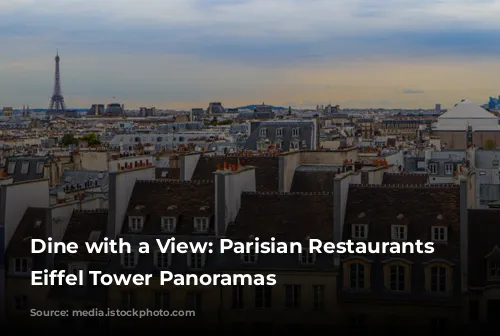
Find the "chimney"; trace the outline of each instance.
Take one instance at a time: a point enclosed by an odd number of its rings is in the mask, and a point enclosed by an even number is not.
[[[460,180],[460,260],[461,274],[462,292],[467,292],[468,284],[468,202],[467,198],[468,190],[467,186],[468,182],[466,177],[461,177]]]
[[[46,208],[48,209],[45,209],[45,240],[49,237],[54,238],[54,234],[52,224],[52,212],[50,208]],[[45,253],[46,259],[46,268],[50,270],[54,269],[54,256],[56,255],[49,253]]]
[[[343,230],[345,213],[346,209],[348,192],[351,178],[351,172],[346,172],[335,176],[333,187],[333,241],[335,244],[342,241]],[[334,257],[334,266],[340,266],[340,256],[336,255]]]
[[[242,192],[256,192],[255,167],[246,166],[233,170],[229,170],[225,169],[216,171],[215,174],[215,231],[217,237],[221,237],[225,235],[228,224],[235,220],[239,210],[241,202],[241,196]]]

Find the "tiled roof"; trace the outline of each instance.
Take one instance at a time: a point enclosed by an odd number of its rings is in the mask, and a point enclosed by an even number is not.
[[[333,185],[336,172],[331,171],[314,171],[316,172],[295,171],[292,183],[291,192],[333,192]]]
[[[243,193],[241,197],[241,206],[235,221],[228,228],[227,236],[233,239],[247,240],[252,234],[264,241],[274,236],[277,241],[297,241],[304,240],[307,236],[318,239],[329,240],[333,239],[333,193],[260,193]]]
[[[391,225],[406,224],[408,241],[420,240],[424,242],[431,241],[431,226],[448,226],[448,244],[434,244],[435,252],[431,255],[404,254],[404,258],[416,260],[440,259],[446,259],[451,262],[458,261],[460,245],[460,190],[458,186],[401,187],[391,186],[366,186],[354,185],[349,188],[343,234],[343,241],[352,239],[352,224],[369,224],[368,241],[381,242],[391,241]]]
[[[97,261],[105,261],[109,258],[107,254],[99,253],[90,254],[85,246],[85,242],[89,242],[91,234],[95,235],[98,239],[94,242],[102,242],[106,235],[106,231],[108,219],[108,213],[107,209],[95,209],[97,210],[75,211],[73,212],[65,233],[63,239],[64,243],[74,242],[78,244],[79,248],[77,254],[70,254],[58,255],[63,260]]]
[[[256,167],[256,191],[279,191],[279,157],[275,156],[271,156],[267,157],[263,156],[256,156],[252,157],[240,157],[240,163]],[[223,163],[233,164],[237,164],[237,157],[231,156],[215,156],[211,157],[207,156],[201,156],[196,167],[192,177],[193,180],[213,180],[217,165],[223,166]]]
[[[127,215],[137,215],[145,217],[144,228],[140,234],[161,234],[161,216],[172,217],[177,218],[176,234],[183,235],[188,235],[194,233],[193,223],[195,217],[210,217],[210,229],[213,233],[214,212],[215,204],[215,188],[213,180],[186,181],[170,180],[154,180],[152,181],[136,181],[128,206]],[[128,233],[128,218],[125,219],[122,233]]]
[[[382,185],[426,185],[430,182],[428,181],[429,177],[428,174],[408,173],[387,173],[387,172],[383,174]]]
[[[486,285],[487,266],[485,257],[494,250],[495,246],[500,247],[500,209],[476,209],[468,211],[468,231],[469,239],[468,243],[469,265],[469,286],[473,287],[484,286]]]
[[[178,180],[179,178],[180,180],[180,170],[181,169],[177,168],[155,167],[155,177],[158,179],[165,179],[165,178]]]
[[[9,258],[14,257],[27,257],[32,255],[31,250],[31,239],[46,239],[46,213],[47,209],[29,207],[25,212],[11,239],[8,247],[6,256]]]

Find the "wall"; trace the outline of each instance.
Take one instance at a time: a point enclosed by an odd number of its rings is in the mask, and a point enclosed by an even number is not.
[[[109,204],[108,233],[108,238],[113,239],[116,234],[120,232],[129,202],[136,180],[154,180],[154,167],[147,167],[145,168],[141,168],[120,172],[111,172],[109,175],[109,196],[108,200]]]
[[[352,174],[351,172],[347,172],[335,176],[334,185],[334,223],[331,224],[334,226],[334,236],[333,238],[334,242],[338,242],[342,240],[343,227],[346,209],[348,192]]]
[[[405,167],[405,163],[403,151],[400,151],[396,153],[395,154],[386,156],[385,159],[389,165],[395,165],[393,166],[398,167],[401,165],[404,169]]]
[[[236,217],[240,208],[241,200],[241,193],[245,191],[248,192],[256,192],[256,186],[255,167],[246,166],[240,168],[238,171],[222,170],[215,172],[215,202],[216,212],[215,216],[216,224],[216,236],[224,236],[229,223],[235,220]]]
[[[198,162],[201,156],[201,153],[191,153],[187,154],[182,154],[181,153],[179,162],[180,174],[180,180],[186,181],[190,181],[192,177]]]
[[[389,172],[393,172],[394,167],[388,166],[390,167],[375,167],[372,169],[368,171],[368,178],[369,184],[377,185],[381,185],[382,183],[384,173]]]
[[[280,156],[280,192],[289,192],[291,187],[295,171],[298,166],[305,164],[343,164],[344,160],[351,160],[354,162],[358,160],[358,150],[355,148],[349,148],[349,149],[330,151],[297,151],[286,153]]]
[[[2,202],[1,206],[4,211],[4,218],[0,218],[0,223],[3,222],[5,227],[5,248],[7,247],[19,223],[28,207],[49,207],[49,180],[36,180],[2,186],[1,192],[2,194],[0,198]]]
[[[80,151],[79,153],[75,155],[75,160],[76,164],[80,169],[87,170],[108,171],[108,152],[87,151],[89,152],[84,151]]]
[[[130,164],[134,165],[136,161],[142,161],[143,164],[146,164],[146,161],[151,164],[153,163],[153,156],[149,155],[141,155],[139,156],[125,157],[110,161],[108,165],[108,168],[103,170],[109,170],[110,172],[115,171],[121,171],[121,167],[119,170],[117,165],[121,165],[119,166],[124,168],[125,164],[130,165]]]

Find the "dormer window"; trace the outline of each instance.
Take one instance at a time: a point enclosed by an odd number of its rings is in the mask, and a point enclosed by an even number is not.
[[[429,173],[433,175],[437,175],[438,173],[438,164],[436,163],[430,163],[429,166]]]
[[[14,261],[14,273],[17,274],[25,274],[30,272],[31,270],[31,265],[30,258],[15,258]]]
[[[453,175],[454,171],[454,165],[452,164],[445,164],[445,174],[448,175]]]
[[[21,174],[27,174],[29,169],[29,162],[25,161],[27,162],[23,162],[21,168]]]
[[[188,257],[188,266],[192,269],[200,269],[204,268],[205,264],[206,255],[203,253],[190,253]]]
[[[488,270],[489,280],[500,280],[500,261],[496,260],[493,260],[488,262]]]
[[[283,128],[277,128],[276,131],[276,137],[282,137],[283,135]]]
[[[13,173],[14,175],[15,171],[16,162],[9,162],[8,167],[8,174],[12,175]]]
[[[194,231],[199,233],[203,233],[208,231],[209,221],[209,219],[205,217],[196,217],[194,220]]]
[[[44,169],[44,162],[38,162],[37,165],[37,174],[42,174]]]
[[[101,235],[102,231],[92,231],[89,236],[89,237],[88,241],[91,242],[97,242],[99,239]]]
[[[448,228],[444,226],[433,226],[431,229],[431,237],[433,242],[447,242],[447,238]]]
[[[139,216],[132,216],[130,217],[129,218],[129,231],[132,232],[138,232],[142,231],[144,224],[144,218]]]
[[[170,233],[175,232],[176,226],[176,218],[174,217],[162,217],[161,227],[161,231],[164,232]]]
[[[247,264],[255,264],[257,261],[257,255],[254,249],[250,249],[249,253],[246,253],[241,255],[242,263]]]
[[[261,128],[259,132],[260,136],[263,137],[267,136],[267,129],[265,128]]]
[[[122,254],[122,266],[125,268],[135,268],[137,264],[138,260],[138,252],[136,251],[131,251],[131,253],[126,253]]]
[[[404,225],[392,225],[391,228],[391,236],[392,240],[398,241],[402,241],[407,240],[407,227]]]
[[[315,263],[316,256],[314,252],[310,252],[309,249],[305,248],[303,248],[301,253],[300,254],[299,258],[302,265],[311,265]]]
[[[297,137],[300,135],[300,129],[298,128],[293,128],[292,131],[292,136]]]
[[[352,238],[357,239],[367,239],[368,235],[368,225],[364,224],[353,224],[352,227]]]
[[[171,263],[171,253],[162,253],[159,251],[155,251],[154,258],[154,263],[157,268],[161,269],[165,269],[170,267]]]

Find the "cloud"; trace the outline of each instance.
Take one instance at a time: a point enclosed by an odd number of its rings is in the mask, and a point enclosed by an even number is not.
[[[44,104],[53,84],[53,54],[58,47],[62,57],[63,85],[68,100],[72,96],[80,102],[116,96],[129,100],[154,101],[164,104],[196,103],[218,97],[238,102],[253,103],[272,96],[277,101],[311,102],[337,100],[347,104],[390,103],[394,105],[405,88],[421,88],[421,94],[415,96],[436,100],[432,86],[434,69],[412,70],[413,65],[430,64],[447,69],[447,64],[455,60],[461,64],[453,70],[471,69],[472,63],[493,59],[500,53],[500,44],[496,43],[500,32],[500,0],[172,0],[1,0],[0,5],[0,45],[8,46],[9,53],[0,54],[0,75],[4,80],[0,87],[0,99],[20,101],[27,96]],[[500,84],[483,72],[489,71],[482,67],[466,79],[478,83],[474,88],[469,84],[442,83],[460,90],[465,87],[475,90],[477,96]],[[374,97],[364,98],[352,97],[348,90],[356,91],[359,86],[364,95],[373,93]],[[392,65],[383,71],[377,68],[381,61]],[[393,73],[392,68],[398,68],[401,74]],[[415,104],[408,96],[405,101]]]

